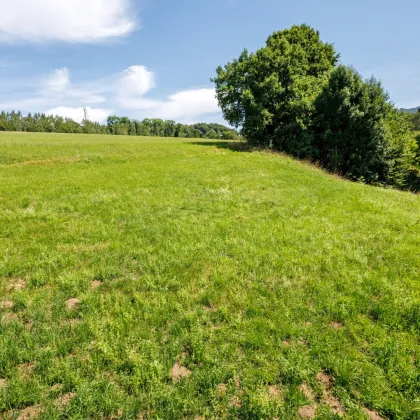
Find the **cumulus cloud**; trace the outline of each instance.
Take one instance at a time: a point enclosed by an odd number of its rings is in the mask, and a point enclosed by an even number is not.
[[[157,105],[157,102],[153,100],[143,98],[143,96],[155,86],[155,76],[153,72],[149,70],[144,66],[138,65],[132,65],[120,75],[117,85],[117,91],[116,93],[118,105],[128,109],[145,109],[153,107]]]
[[[0,42],[33,42],[60,41],[86,43],[93,43],[112,38],[124,36],[136,29],[136,23],[133,17],[131,0],[16,0],[0,0],[1,11],[0,22]]]
[[[215,94],[215,90],[211,88],[201,88],[182,91],[174,94],[169,97],[167,101],[162,102],[155,110],[155,112],[165,119],[173,119],[194,118],[201,115],[207,114],[211,114],[220,112]]]
[[[79,107],[69,107],[61,106],[54,108],[50,109],[45,112],[48,115],[56,115],[71,119],[77,122],[81,123],[84,118],[84,110],[86,109],[89,121],[92,121],[102,123],[107,119],[107,117],[113,113],[113,111],[108,109],[85,107],[87,108]]]
[[[220,112],[213,88],[203,88],[186,90],[178,92],[170,96],[165,100],[156,100],[145,97],[145,94],[155,87],[156,83],[156,79],[155,74],[144,66],[138,65],[132,65],[120,75],[117,85],[116,99],[119,106],[126,109],[139,110],[145,115],[149,117],[156,117],[164,119],[177,119],[194,118],[200,115]]]
[[[126,115],[132,118],[142,119],[147,117],[152,118],[172,119],[183,122],[196,121],[203,117],[220,120],[220,112],[213,88],[200,88],[183,90],[175,93],[163,99],[157,99],[148,96],[152,88],[156,86],[156,79],[155,74],[144,66],[138,65],[129,66],[124,72],[103,78],[74,83],[71,79],[70,71],[66,68],[56,69],[46,77],[34,79],[32,85],[28,84],[25,88],[5,96],[6,100],[2,103],[0,95],[0,109],[9,110],[20,110],[24,112],[43,112],[56,114],[79,121],[83,119],[83,107],[87,108],[90,120],[103,122],[113,109],[119,115]]]

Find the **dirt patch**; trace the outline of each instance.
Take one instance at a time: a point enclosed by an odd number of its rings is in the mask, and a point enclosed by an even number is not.
[[[192,371],[184,367],[180,364],[179,363],[175,363],[173,367],[172,367],[170,371],[170,375],[172,379],[173,382],[176,383],[180,380],[184,378],[186,378],[192,374]]]
[[[370,420],[384,420],[386,419],[382,417],[375,412],[367,408],[363,408],[362,410],[367,416]]]
[[[229,401],[229,405],[234,406],[232,407],[240,408],[242,407],[242,403],[238,396],[232,396]]]
[[[2,378],[0,378],[0,389],[3,389],[7,387],[7,380]]]
[[[102,282],[98,280],[95,280],[91,282],[91,289],[94,290],[98,289],[102,284]]]
[[[216,385],[216,393],[218,396],[222,396],[226,395],[227,391],[227,385],[223,383]]]
[[[313,402],[315,399],[315,397],[311,388],[305,383],[304,383],[299,386],[300,393],[301,391],[309,401]]]
[[[21,411],[21,412],[17,420],[29,420],[36,419],[40,417],[42,413],[42,407],[39,405],[35,405],[37,406],[32,406],[28,407]]]
[[[335,329],[342,329],[344,326],[344,324],[340,322],[332,322],[328,325],[332,328]]]
[[[276,401],[279,405],[280,404],[283,402],[283,392],[281,388],[277,385],[271,385],[267,387],[268,398],[272,400],[272,401]]]
[[[334,414],[339,414],[337,415],[343,416],[345,413],[340,401],[332,395],[328,394],[329,395],[324,395],[323,400],[330,408]]]
[[[234,383],[236,388],[240,388],[241,384],[240,379],[239,377],[235,375],[234,378]]]
[[[68,393],[63,395],[56,400],[55,403],[56,408],[60,410],[64,409],[76,395],[73,391],[72,393]]]
[[[18,320],[19,319],[17,314],[10,312],[8,312],[4,314],[2,318],[2,322],[6,325]]]
[[[8,291],[21,290],[25,289],[27,286],[27,285],[26,281],[20,278],[12,278],[8,283]]]
[[[322,400],[325,404],[329,406],[333,413],[338,415],[343,416],[345,413],[340,401],[333,395],[334,378],[326,372],[320,371],[317,375],[316,379],[323,390],[323,395]]]
[[[334,378],[330,375],[325,372],[321,371],[317,374],[316,378],[320,386],[324,387],[328,389],[332,388],[332,387],[334,383]]]
[[[315,408],[308,405],[301,407],[298,411],[299,416],[304,419],[314,419],[316,416],[316,408]]]
[[[71,298],[65,302],[66,308],[69,310],[76,309],[80,302],[81,301],[77,298]]]
[[[270,396],[277,397],[281,396],[282,393],[280,388],[276,385],[270,385],[268,388],[268,392]]]
[[[18,372],[19,370],[19,374],[22,378],[26,378],[30,377],[35,369],[36,365],[34,362],[27,362],[29,363],[24,363],[17,366]]]
[[[0,301],[0,309],[12,309],[14,307],[14,303],[11,301],[7,301],[8,300],[4,301]]]
[[[290,341],[288,340],[283,340],[282,343],[284,346],[289,347],[290,345]]]

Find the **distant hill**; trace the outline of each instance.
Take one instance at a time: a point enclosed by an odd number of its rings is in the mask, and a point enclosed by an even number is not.
[[[420,108],[420,105],[419,107],[408,109],[406,109],[402,108],[401,110],[409,113],[413,113],[417,112]]]

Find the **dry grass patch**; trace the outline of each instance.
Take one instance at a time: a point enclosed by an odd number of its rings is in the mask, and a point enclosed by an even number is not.
[[[0,378],[0,389],[3,389],[7,387],[7,380],[2,378]]]
[[[70,402],[75,396],[77,394],[73,392],[69,393],[64,394],[57,399],[56,398],[55,404],[56,408],[60,410],[64,409]]]
[[[12,309],[14,307],[14,303],[13,302],[8,300],[3,300],[5,301],[0,301],[0,309]]]
[[[20,278],[11,278],[13,279],[9,280],[8,285],[7,287],[8,291],[21,290],[25,289],[27,286],[27,284],[25,280]]]
[[[223,383],[216,385],[216,394],[219,396],[225,396],[227,392],[227,385]]]
[[[370,420],[386,420],[386,419],[382,417],[375,412],[367,408],[363,408],[362,410],[366,415],[369,419]]]
[[[325,372],[321,371],[317,375],[316,379],[321,387],[323,394],[322,401],[329,406],[333,413],[338,415],[343,416],[345,413],[340,401],[333,395],[334,378],[330,375]]]
[[[91,289],[94,290],[98,289],[102,284],[102,282],[98,280],[95,280],[91,282]]]
[[[70,310],[76,309],[80,302],[81,301],[77,298],[70,298],[72,299],[68,299],[65,303],[67,309]]]
[[[170,371],[170,376],[173,382],[173,383],[177,383],[181,379],[189,377],[192,373],[192,371],[186,368],[177,362],[173,366]]]
[[[311,388],[305,383],[304,383],[299,386],[300,393],[301,391],[309,401],[313,402],[315,399],[314,393],[313,392]]]
[[[299,407],[298,413],[301,418],[306,419],[314,419],[316,416],[316,408],[315,408],[311,406],[307,405],[300,408]]]
[[[19,416],[18,416],[17,420],[31,420],[35,419],[40,418],[43,410],[41,406],[39,405],[33,405],[35,406],[30,406],[21,411]]]

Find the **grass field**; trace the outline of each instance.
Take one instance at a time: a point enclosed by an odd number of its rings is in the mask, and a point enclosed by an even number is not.
[[[234,150],[229,143],[134,137],[0,133],[0,418],[152,418],[169,419],[246,418],[251,419],[354,418],[420,419],[420,196],[347,182],[312,167],[275,154]]]

